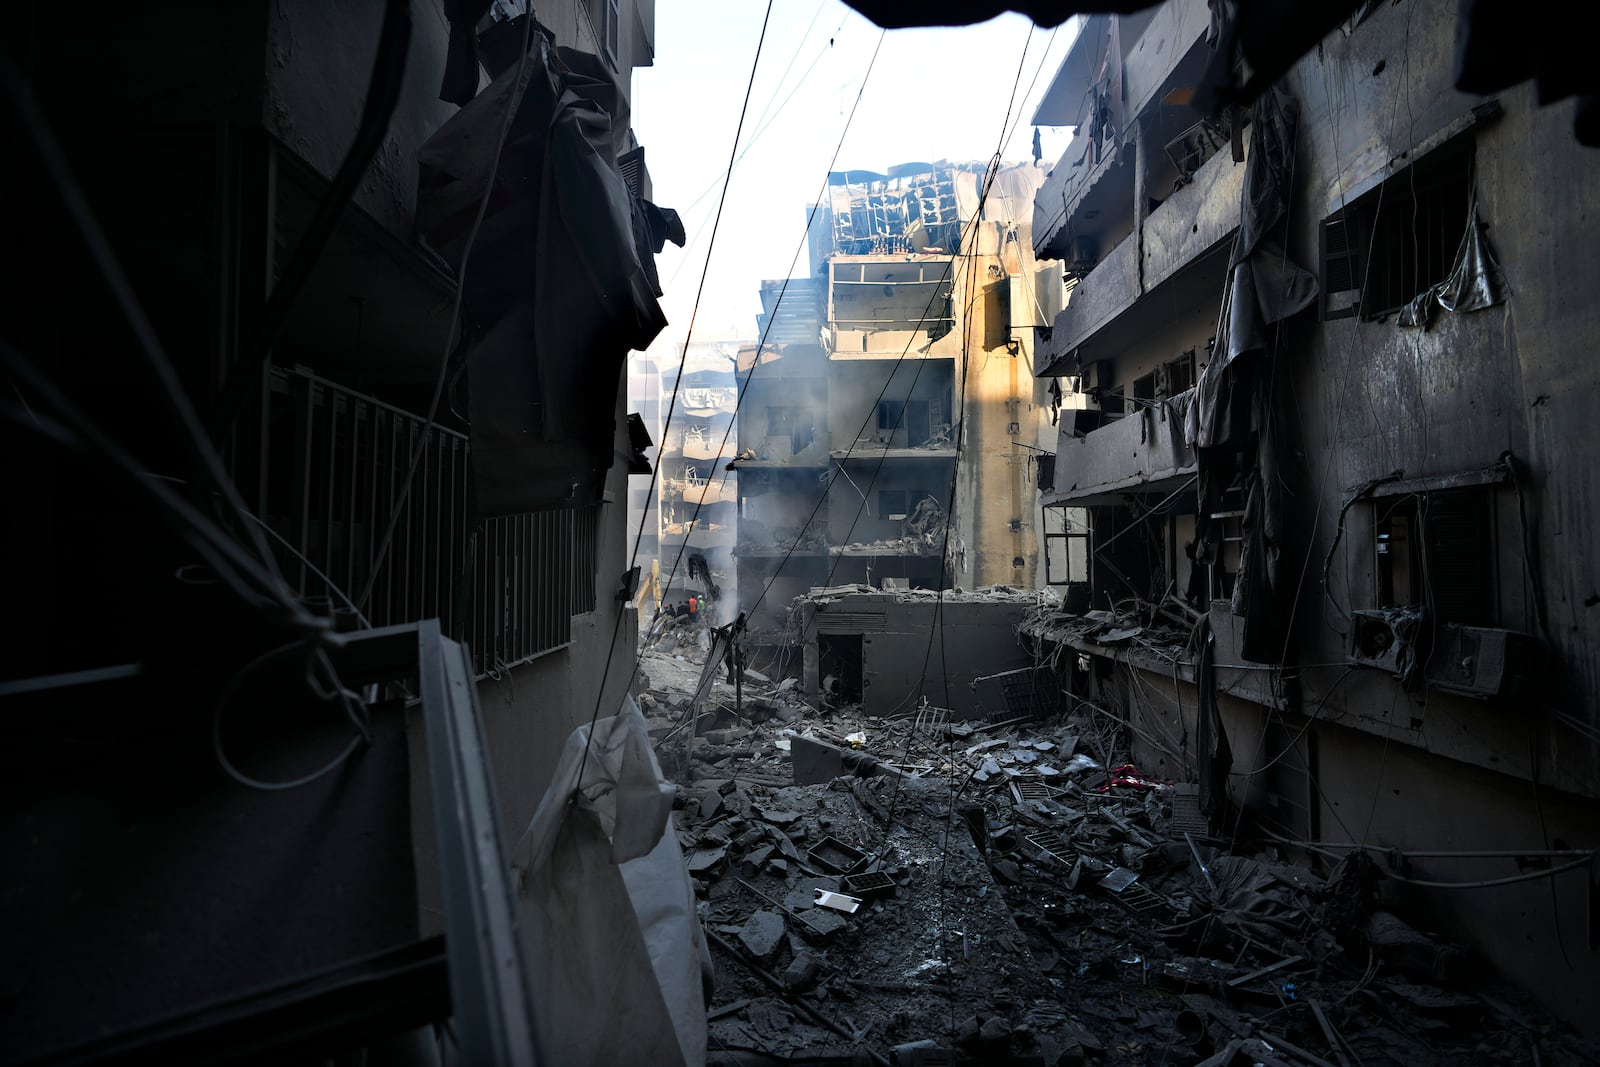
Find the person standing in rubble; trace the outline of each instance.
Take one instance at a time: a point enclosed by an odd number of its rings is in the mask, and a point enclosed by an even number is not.
[[[746,616],[742,611],[733,623],[724,629],[730,642],[726,660],[729,686],[736,685],[746,666],[746,661],[742,646],[742,637],[746,622]]]

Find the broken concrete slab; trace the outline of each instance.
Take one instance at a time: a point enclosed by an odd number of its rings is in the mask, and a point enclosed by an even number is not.
[[[714,873],[723,862],[727,854],[727,848],[722,845],[709,848],[700,848],[691,853],[687,860],[687,865],[690,875],[694,877],[702,877]]]
[[[844,759],[845,750],[831,744],[810,738],[795,736],[790,739],[790,754],[794,784],[799,785],[826,783],[842,775],[845,769]]]
[[[777,911],[763,909],[753,913],[739,931],[738,936],[745,950],[754,958],[764,963],[770,960],[783,942],[786,930],[784,917]]]

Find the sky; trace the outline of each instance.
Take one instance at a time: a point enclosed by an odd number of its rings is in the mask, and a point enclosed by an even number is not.
[[[634,71],[631,123],[644,149],[657,204],[680,212],[690,241],[682,250],[670,244],[657,258],[669,324],[651,350],[677,352],[693,324],[693,340],[755,339],[759,282],[807,272],[803,243],[808,205],[816,201],[829,169],[883,170],[908,161],[989,160],[1008,129],[1001,154],[1008,163],[1031,160],[1033,128],[1027,124],[1076,32],[1076,20],[1052,31],[1013,13],[973,27],[883,31],[838,0],[772,0],[770,21],[756,62],[766,4],[753,0],[658,0],[655,65]],[[755,76],[720,223],[713,225],[753,63]],[[1044,165],[1051,166],[1070,140],[1071,129],[1041,129]]]

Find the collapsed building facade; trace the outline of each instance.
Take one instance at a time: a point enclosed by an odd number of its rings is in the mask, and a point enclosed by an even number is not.
[[[737,550],[741,608],[754,611],[753,626],[782,626],[790,599],[812,587],[846,583],[939,590],[958,584],[1034,586],[1039,572],[1032,458],[1049,443],[1032,374],[1034,332],[1062,303],[1060,272],[1036,262],[1028,235],[1033,193],[1044,176],[1036,166],[908,163],[882,172],[848,171],[831,174],[827,197],[808,211],[811,274],[761,284],[760,342],[740,354],[740,531]]]
[[[739,343],[691,341],[675,358],[642,353],[635,357],[629,396],[660,418],[651,429],[656,444],[654,480],[633,479],[630,522],[640,530],[639,511],[644,511],[638,558],[642,574],[639,596],[643,621],[664,604],[675,604],[691,595],[715,601],[734,592],[733,554],[738,524],[738,476],[726,466],[738,449],[735,355],[743,347]],[[653,500],[640,496],[653,490]]]
[[[1058,656],[1066,688],[1127,721],[1138,765],[1161,777],[1198,781],[1215,824],[1242,818],[1317,856],[1373,848],[1404,858],[1410,906],[1475,944],[1492,965],[1581,1023],[1600,979],[1593,922],[1600,771],[1600,643],[1594,636],[1598,549],[1575,533],[1596,524],[1593,346],[1599,159],[1575,139],[1570,110],[1542,106],[1506,54],[1483,65],[1486,42],[1442,0],[1359,6],[1245,106],[1207,109],[1203,90],[1229,75],[1235,25],[1198,0],[1172,0],[1127,15],[1089,17],[1033,120],[1076,132],[1034,201],[1034,253],[1063,261],[1074,287],[1039,344],[1040,374],[1058,377],[1069,397],[1043,491],[1047,537],[1066,577],[1063,610],[1042,612],[1023,629]]]

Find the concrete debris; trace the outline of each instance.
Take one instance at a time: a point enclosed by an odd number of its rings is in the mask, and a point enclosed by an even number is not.
[[[1101,1064],[1483,1064],[1600,1063],[1600,1050],[1471,967],[1465,952],[1394,915],[1382,870],[1360,851],[1321,874],[1294,863],[1277,846],[1214,837],[1191,809],[1192,784],[1161,781],[1130,764],[1120,726],[1086,708],[1020,722],[950,721],[924,712],[870,719],[852,705],[823,714],[800,701],[794,686],[745,678],[744,698],[787,709],[793,717],[738,718],[720,680],[704,704],[715,719],[692,748],[682,745],[689,711],[677,697],[700,680],[696,665],[651,652],[645,664],[653,684],[643,700],[664,766],[679,768],[683,801],[673,816],[696,885],[701,921],[723,959],[710,1014],[710,1047],[799,1062]],[[850,595],[848,588],[814,591],[813,596]],[[1117,630],[1110,617],[1090,624]],[[855,910],[833,910],[840,896]]]
[[[739,931],[740,942],[751,956],[762,962],[769,960],[777,951],[784,939],[785,929],[784,917],[778,911],[760,910],[753,913]]]

